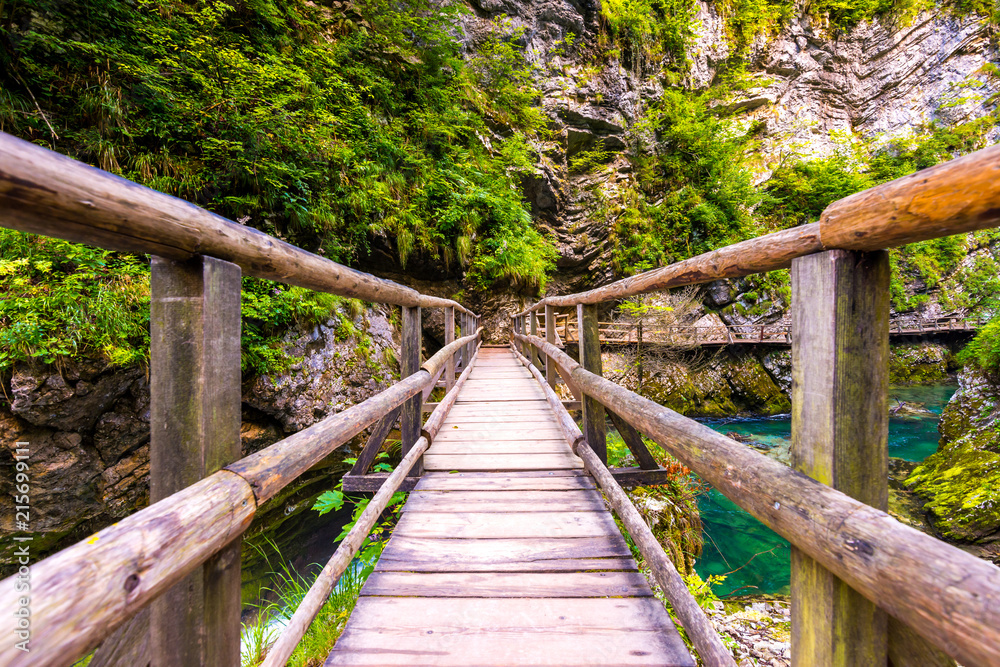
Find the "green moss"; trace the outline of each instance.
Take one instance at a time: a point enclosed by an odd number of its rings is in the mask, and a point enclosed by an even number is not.
[[[1000,530],[1000,429],[994,414],[998,400],[995,389],[974,375],[975,381],[972,386],[963,388],[946,408],[940,427],[942,438],[938,451],[926,459],[906,480],[906,486],[927,500],[925,507],[937,529],[947,538],[972,542],[994,539]]]
[[[954,360],[949,350],[943,346],[930,344],[915,344],[913,345],[899,345],[891,346],[889,361],[890,384],[899,385],[928,385],[939,384],[950,379],[950,371]]]
[[[683,364],[676,364],[668,371],[662,372],[644,380],[641,393],[647,397],[683,415],[697,417],[725,417],[750,414],[759,415],[783,414],[790,411],[790,403],[788,398],[755,356],[746,354],[731,357],[723,357],[694,370]]]

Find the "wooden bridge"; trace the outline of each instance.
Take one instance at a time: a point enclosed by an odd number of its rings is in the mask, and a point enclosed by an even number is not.
[[[0,133],[0,226],[151,255],[151,506],[38,563],[27,557],[18,573],[0,583],[0,599],[9,611],[0,616],[0,665],[69,665],[96,649],[91,665],[226,666],[240,665],[240,544],[258,506],[279,495],[286,485],[366,429],[369,439],[343,486],[376,492],[268,652],[264,665],[283,666],[396,491],[411,491],[401,519],[327,665],[694,665],[674,623],[682,625],[692,649],[706,666],[735,662],[621,486],[655,482],[665,474],[645,446],[644,435],[790,542],[792,549],[792,657],[794,665],[1000,665],[1000,568],[893,520],[887,513],[887,364],[889,329],[889,247],[1000,225],[1000,147],[993,147],[833,203],[816,223],[764,236],[579,294],[548,297],[512,319],[510,348],[482,347],[478,316],[459,305],[347,268],[195,207]],[[602,378],[597,304],[642,293],[789,267],[792,275],[792,468]],[[402,308],[401,380],[389,389],[250,456],[240,458],[239,289],[242,273]],[[421,314],[427,307],[444,309],[446,345],[423,360]],[[639,466],[614,470],[606,464],[606,418],[618,429]],[[403,459],[391,473],[368,472],[385,438],[399,421]],[[579,363],[556,344],[557,308],[575,308]],[[611,512],[617,517],[673,611],[669,615],[640,572]],[[566,411],[556,389],[562,382],[582,405],[582,429]],[[446,392],[422,424],[423,402],[441,380]]]
[[[791,323],[786,321],[764,324],[720,325],[651,325],[638,321],[599,322],[600,340],[603,345],[644,345],[678,347],[722,347],[732,345],[769,345],[789,348],[792,343]],[[985,318],[950,316],[935,318],[917,318],[901,317],[890,321],[889,330],[890,339],[900,339],[947,334],[976,333],[986,322]],[[558,345],[579,343],[579,333],[569,314],[556,314],[554,321]],[[544,336],[544,324],[538,330]]]

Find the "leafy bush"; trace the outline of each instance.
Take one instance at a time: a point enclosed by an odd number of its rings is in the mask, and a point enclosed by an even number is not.
[[[1000,373],[1000,316],[992,320],[978,331],[976,335],[959,354],[957,358],[959,362],[990,373],[995,375]]]
[[[124,366],[145,362],[148,358],[149,336],[149,271],[147,263],[136,256],[103,250],[0,228],[0,307],[0,371],[7,370],[16,361],[35,360],[45,363],[57,363],[68,357],[85,356],[103,357],[115,365]]]
[[[359,0],[337,11],[303,0],[237,3],[152,0],[83,0],[71,4],[54,0],[29,0],[4,6],[0,34],[7,48],[0,50],[0,125],[5,130],[154,188],[181,197],[341,262],[357,264],[371,255],[373,243],[394,251],[401,266],[417,254],[443,263],[450,271],[468,266],[477,252],[490,246],[472,241],[504,235],[510,209],[525,210],[517,186],[525,161],[528,137],[542,125],[529,70],[513,40],[498,30],[479,44],[471,66],[464,65],[453,29],[461,11],[458,4],[413,0]],[[507,139],[496,145],[486,139],[495,123],[508,124]],[[526,275],[545,266],[528,252],[517,272]],[[533,274],[526,284],[540,285],[545,276]],[[488,193],[470,200],[472,190]]]

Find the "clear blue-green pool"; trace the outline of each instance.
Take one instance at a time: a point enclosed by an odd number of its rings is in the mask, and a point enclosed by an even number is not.
[[[790,578],[790,546],[787,542],[714,489],[710,489],[698,499],[703,523],[704,546],[703,553],[696,565],[697,572],[703,579],[711,575],[726,575],[726,580],[713,587],[718,595],[771,594],[788,594]],[[892,388],[890,392],[890,408],[898,406],[900,401],[922,407],[925,411],[903,415],[901,410],[889,420],[889,456],[919,462],[936,450],[939,437],[938,424],[942,410],[957,387],[950,386]],[[770,418],[705,420],[706,425],[722,433],[734,432],[751,437],[764,446],[777,458],[786,462],[790,436],[790,417],[785,415]]]

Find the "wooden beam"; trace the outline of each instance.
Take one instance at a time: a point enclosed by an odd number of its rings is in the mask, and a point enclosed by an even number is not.
[[[371,433],[361,453],[357,459],[349,474],[354,475],[362,475],[366,474],[378,455],[383,443],[395,424],[402,410],[402,406],[398,406],[380,420]]]
[[[820,216],[820,239],[825,247],[858,250],[876,250],[1000,225],[1000,145],[994,145],[959,158],[931,167],[852,195],[830,204]]]
[[[577,305],[577,317],[579,332],[579,356],[583,367],[588,371],[599,376],[603,375],[598,325],[597,307],[593,305],[581,305]],[[604,407],[598,400],[584,393],[582,397],[583,415],[583,433],[595,454],[606,464],[607,460],[606,433]]]
[[[405,378],[418,372],[421,364],[422,338],[421,308],[403,307],[401,340],[400,371],[401,377]],[[404,458],[420,437],[422,394],[417,394],[407,400],[403,405],[400,425],[402,453]],[[423,472],[422,462],[418,461],[413,467],[411,473],[418,478]]]
[[[627,422],[612,411],[607,411],[607,414],[610,419],[642,470],[655,470],[660,468],[659,463],[655,460],[643,441],[641,434]]]
[[[241,270],[235,264],[203,256],[182,262],[154,257],[151,264],[150,423],[150,499],[153,504],[195,483],[240,458],[241,397],[240,392],[240,308]],[[240,539],[236,539],[207,561],[200,569],[152,603],[150,619],[150,656],[153,667],[172,665],[238,665],[240,661]]]
[[[875,508],[885,511],[888,503],[887,394],[889,290],[889,260],[887,252],[863,253],[835,250],[792,260],[792,464],[796,469]],[[887,655],[887,620],[884,612],[793,545],[791,582],[793,665],[851,666],[885,664]]]

